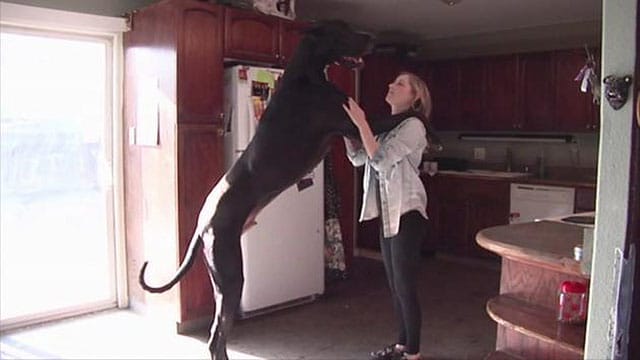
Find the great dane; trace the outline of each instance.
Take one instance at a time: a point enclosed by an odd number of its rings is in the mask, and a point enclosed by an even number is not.
[[[243,285],[242,258],[240,240],[242,232],[255,223],[254,219],[259,211],[284,190],[298,181],[318,164],[330,149],[331,139],[337,135],[357,137],[358,131],[343,109],[348,97],[325,79],[325,69],[330,63],[339,62],[352,67],[362,64],[361,56],[372,48],[372,39],[370,35],[353,31],[347,24],[339,21],[324,21],[306,31],[279,84],[278,88],[261,118],[254,137],[244,152],[208,195],[198,217],[197,225],[184,259],[173,278],[164,285],[155,287],[147,285],[144,276],[148,263],[144,262],[139,275],[139,282],[144,289],[154,293],[167,291],[179,281],[193,264],[196,252],[202,247],[215,294],[215,311],[208,344],[212,359],[227,359],[226,344],[239,304]]]

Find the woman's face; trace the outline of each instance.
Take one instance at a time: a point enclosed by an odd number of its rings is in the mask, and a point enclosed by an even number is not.
[[[388,104],[395,108],[404,110],[409,109],[415,100],[415,94],[410,84],[408,75],[404,74],[398,76],[393,82],[388,85],[388,92],[385,99]]]

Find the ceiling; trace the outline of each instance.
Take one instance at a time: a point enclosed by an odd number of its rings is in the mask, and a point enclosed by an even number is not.
[[[463,0],[451,7],[440,0],[298,0],[295,5],[298,18],[307,20],[340,19],[347,21],[358,29],[375,33],[381,43],[407,43],[417,46],[422,57],[432,58],[445,57],[461,57],[479,54],[543,50],[599,44],[600,40],[602,9],[602,0]]]

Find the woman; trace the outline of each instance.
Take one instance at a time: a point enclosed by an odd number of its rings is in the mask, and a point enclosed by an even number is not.
[[[385,268],[399,325],[399,336],[397,342],[371,354],[371,359],[420,359],[421,310],[417,294],[416,278],[419,270],[421,243],[425,234],[427,197],[424,186],[419,177],[419,169],[423,152],[427,145],[427,133],[424,123],[431,113],[431,101],[429,91],[425,83],[415,74],[405,72],[400,74],[390,85],[385,100],[391,107],[391,116],[380,122],[369,123],[364,112],[352,98],[344,108],[359,131],[360,141],[345,138],[347,155],[354,166],[365,166],[363,185],[364,193],[360,221],[379,217],[381,225],[380,245]],[[391,129],[375,138],[371,127],[379,129],[385,126]]]

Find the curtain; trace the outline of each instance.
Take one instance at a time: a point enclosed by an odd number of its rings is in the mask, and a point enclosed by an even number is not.
[[[333,164],[331,152],[325,157],[324,166],[324,184],[325,198],[324,196],[325,230],[324,255],[325,259],[325,279],[329,281],[346,278],[345,255],[341,229],[339,221],[340,205],[340,201],[337,190],[333,169]]]

